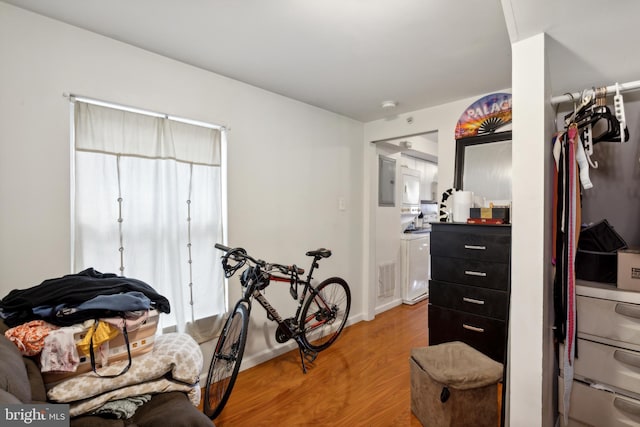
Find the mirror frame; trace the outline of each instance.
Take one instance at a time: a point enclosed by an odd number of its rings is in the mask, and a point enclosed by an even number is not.
[[[506,131],[504,132],[500,132],[489,134],[458,139],[456,141],[455,168],[454,185],[454,189],[459,190],[463,190],[463,178],[465,155],[466,147],[476,145],[508,140],[512,140],[512,131]]]

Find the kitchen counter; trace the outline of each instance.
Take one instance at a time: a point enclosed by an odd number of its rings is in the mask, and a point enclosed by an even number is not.
[[[429,226],[403,232],[401,236],[401,240],[412,240],[424,237],[426,233],[427,234],[431,232],[431,227],[429,224]]]

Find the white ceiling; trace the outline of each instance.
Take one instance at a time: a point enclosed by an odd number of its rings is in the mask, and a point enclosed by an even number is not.
[[[542,32],[549,33],[551,48],[548,55],[554,95],[589,87],[640,79],[640,55],[635,54],[640,42],[636,21],[640,15],[640,1],[631,0],[238,0],[3,0],[9,3],[174,59],[365,122],[382,118],[392,113],[381,108],[382,101],[395,100],[399,104],[392,114],[398,114],[511,87],[511,43]]]

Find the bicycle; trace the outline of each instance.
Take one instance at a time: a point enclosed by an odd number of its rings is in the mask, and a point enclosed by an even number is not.
[[[332,256],[331,251],[323,248],[306,252],[307,256],[314,257],[305,280],[301,278],[305,271],[299,267],[266,262],[252,257],[242,248],[232,248],[219,244],[215,244],[216,248],[225,252],[221,259],[225,277],[230,278],[247,263],[247,267],[242,273],[240,279],[243,289],[243,296],[235,305],[225,323],[214,350],[206,380],[203,410],[212,420],[220,414],[228,400],[239,372],[247,337],[248,322],[251,309],[251,300],[255,299],[266,310],[268,319],[278,324],[275,335],[276,342],[283,343],[292,339],[298,344],[303,374],[307,372],[305,361],[312,364],[319,352],[326,349],[333,344],[343,330],[348,317],[351,301],[351,293],[346,281],[338,277],[332,277],[315,286],[311,284],[314,270],[319,267],[318,260]],[[299,302],[294,316],[284,320],[267,300],[262,292],[272,281],[289,283],[289,292],[292,298]],[[302,285],[302,293],[297,292]]]

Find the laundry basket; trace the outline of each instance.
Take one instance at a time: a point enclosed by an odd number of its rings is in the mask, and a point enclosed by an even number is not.
[[[410,366],[411,396],[411,410],[424,426],[434,427],[447,426],[469,426],[480,427],[485,426],[494,427],[498,425],[497,383],[501,381],[503,373],[503,365],[462,342],[451,342],[433,346],[411,349]]]

